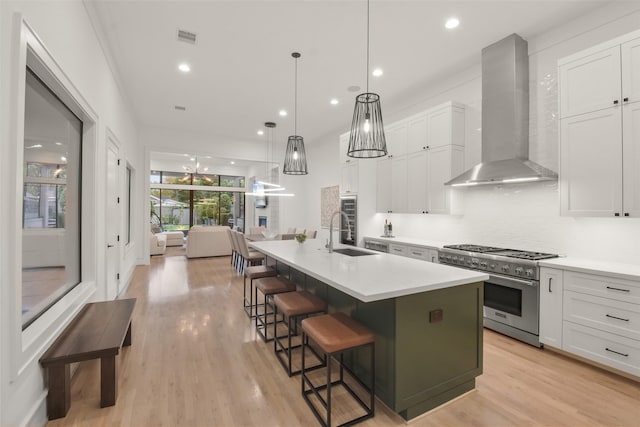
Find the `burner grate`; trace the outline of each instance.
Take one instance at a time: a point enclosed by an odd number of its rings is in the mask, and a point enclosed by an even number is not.
[[[445,248],[466,251],[471,252],[482,253],[495,252],[504,250],[504,248],[491,247],[487,246],[467,244],[459,244],[457,245],[448,245],[442,246]]]
[[[511,258],[531,260],[540,260],[558,257],[558,255],[545,253],[524,251],[518,250],[509,250],[497,253],[495,254]]]

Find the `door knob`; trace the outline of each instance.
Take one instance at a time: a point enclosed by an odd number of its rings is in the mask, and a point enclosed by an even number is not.
[[[109,244],[108,243],[107,248],[111,248],[115,246],[110,244]]]

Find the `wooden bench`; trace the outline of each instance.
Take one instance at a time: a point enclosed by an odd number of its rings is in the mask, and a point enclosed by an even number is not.
[[[101,407],[114,406],[117,396],[116,356],[121,347],[131,345],[131,331],[132,315],[136,300],[132,298],[86,304],[40,359],[40,364],[47,369],[48,379],[47,414],[50,420],[65,417],[70,407],[70,364],[77,362],[99,358],[101,366]]]

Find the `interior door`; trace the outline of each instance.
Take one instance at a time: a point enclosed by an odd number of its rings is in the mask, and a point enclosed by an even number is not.
[[[120,203],[119,191],[120,187],[119,160],[119,148],[110,138],[107,149],[107,184],[106,219],[106,241],[107,245],[106,250],[106,296],[108,300],[115,299],[119,292],[120,280],[119,276],[120,262],[120,216],[119,201]]]

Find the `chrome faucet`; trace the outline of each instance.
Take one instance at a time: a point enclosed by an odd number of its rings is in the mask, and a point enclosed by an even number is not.
[[[348,216],[347,215],[344,211],[336,210],[332,215],[330,221],[330,225],[329,232],[330,236],[328,245],[327,246],[329,253],[333,252],[333,221],[336,214],[341,214],[344,218],[346,221],[347,226],[348,230],[348,239],[351,239],[351,229]],[[340,228],[339,231],[341,231]]]

